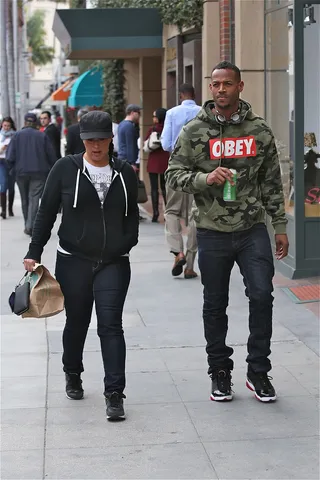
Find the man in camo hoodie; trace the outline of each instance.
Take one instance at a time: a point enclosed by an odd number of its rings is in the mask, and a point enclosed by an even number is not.
[[[287,255],[289,246],[286,231],[286,219],[279,161],[272,131],[263,119],[252,112],[250,104],[238,98],[244,87],[239,69],[229,62],[222,62],[213,69],[210,88],[214,100],[206,102],[198,115],[183,128],[170,159],[165,178],[171,188],[193,194],[195,200],[194,217],[197,227],[199,263],[204,291],[203,317],[209,368],[208,372],[212,380],[212,400],[221,401],[232,400],[231,378],[233,349],[225,344],[228,327],[227,307],[230,276],[234,263],[238,263],[246,288],[246,294],[249,298],[249,323],[247,387],[254,392],[257,399],[264,402],[276,401],[276,394],[267,373],[272,368],[269,358],[272,329],[273,279],[274,269],[270,240],[265,223],[266,213],[270,216],[275,233],[276,257],[279,261]],[[223,189],[226,181],[232,181],[231,169],[236,170],[236,200],[231,202],[223,200]]]

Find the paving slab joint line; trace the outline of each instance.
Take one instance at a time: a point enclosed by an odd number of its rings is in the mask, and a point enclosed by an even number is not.
[[[140,312],[138,308],[137,311],[137,312],[142,323],[143,323],[144,327],[147,327],[147,325],[146,325]]]
[[[166,346],[152,347],[154,346],[148,347],[127,347],[126,350],[129,351],[140,351],[159,350],[190,349],[201,348],[205,348],[204,344],[200,345],[184,345]],[[299,344],[304,343],[303,341],[297,338],[297,339],[280,340],[276,340],[272,341],[272,344]],[[230,343],[229,346],[234,347],[247,346],[247,342],[243,343]],[[98,349],[87,350],[85,349],[86,352],[95,353],[99,353],[102,351]],[[61,351],[50,351],[50,355],[57,355],[57,354],[61,355]],[[295,335],[292,331],[291,333]]]
[[[189,419],[196,433],[200,443],[202,446],[209,463],[210,464],[215,475],[217,480],[219,480],[219,477],[217,472],[206,449],[204,444],[199,434],[191,416],[187,408],[183,399],[180,394],[179,390],[175,382],[174,378],[169,370],[168,369],[169,374],[178,394]]]
[[[44,429],[44,435],[43,456],[43,463],[42,480],[45,480],[46,476],[46,455],[47,433],[47,427],[48,405],[48,387],[49,371],[49,367],[50,349],[49,344],[48,325],[47,318],[45,318],[46,344],[47,342],[47,359],[46,378],[46,382],[45,403],[45,408]]]
[[[298,383],[299,383],[302,388],[309,392],[309,394],[313,397],[317,399],[318,397],[318,395],[316,394],[312,394],[308,388],[303,385],[299,379],[299,377],[297,376],[288,369],[287,366],[283,365],[283,367],[288,373],[289,374],[294,378],[295,378]]]

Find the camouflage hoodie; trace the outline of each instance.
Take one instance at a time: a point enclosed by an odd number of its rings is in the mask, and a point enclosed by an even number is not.
[[[242,100],[240,104],[240,111],[241,123],[221,125],[216,121],[215,116],[212,110],[214,106],[212,101],[207,101],[197,116],[187,124],[183,128],[170,158],[168,169],[165,174],[167,183],[172,189],[193,194],[195,199],[194,218],[198,227],[226,232],[240,231],[248,229],[257,223],[265,222],[265,212],[271,217],[275,233],[285,233],[287,220],[285,215],[283,191],[278,156],[272,131],[263,119],[252,112],[251,107],[248,103]],[[224,167],[235,169],[237,173],[236,196],[237,200],[233,202],[224,202],[223,197],[223,186],[216,185],[208,186],[206,182],[208,174],[220,165]]]

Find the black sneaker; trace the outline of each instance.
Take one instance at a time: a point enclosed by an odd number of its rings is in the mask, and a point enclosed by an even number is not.
[[[126,398],[124,394],[116,392],[114,392],[110,394],[105,394],[105,398],[107,409],[106,407],[106,411],[107,419],[111,421],[114,420],[124,420],[125,418],[125,414],[123,404],[123,398]]]
[[[232,401],[233,397],[231,377],[231,371],[228,369],[217,369],[211,374],[212,384],[212,392],[210,398],[214,401]]]
[[[82,386],[82,382],[80,374],[74,373],[67,373],[65,374],[66,382],[66,394],[67,398],[74,400],[79,400],[83,398],[84,394],[84,392]]]
[[[247,377],[246,384],[247,388],[254,392],[255,396],[259,401],[264,402],[274,402],[277,398],[274,387],[269,380],[273,378],[268,376],[267,372],[261,372],[255,373],[250,367],[247,373]]]

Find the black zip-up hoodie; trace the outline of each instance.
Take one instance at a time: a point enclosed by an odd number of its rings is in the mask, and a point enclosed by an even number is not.
[[[139,213],[137,202],[138,187],[136,174],[131,166],[122,160],[111,158],[110,165],[113,170],[112,182],[103,204],[101,204],[98,194],[83,163],[83,154],[67,156],[57,161],[48,177],[34,225],[32,238],[26,258],[33,259],[40,263],[44,247],[48,241],[60,206],[62,203],[62,220],[58,233],[61,247],[71,254],[96,262],[109,263],[130,251],[138,243]]]

